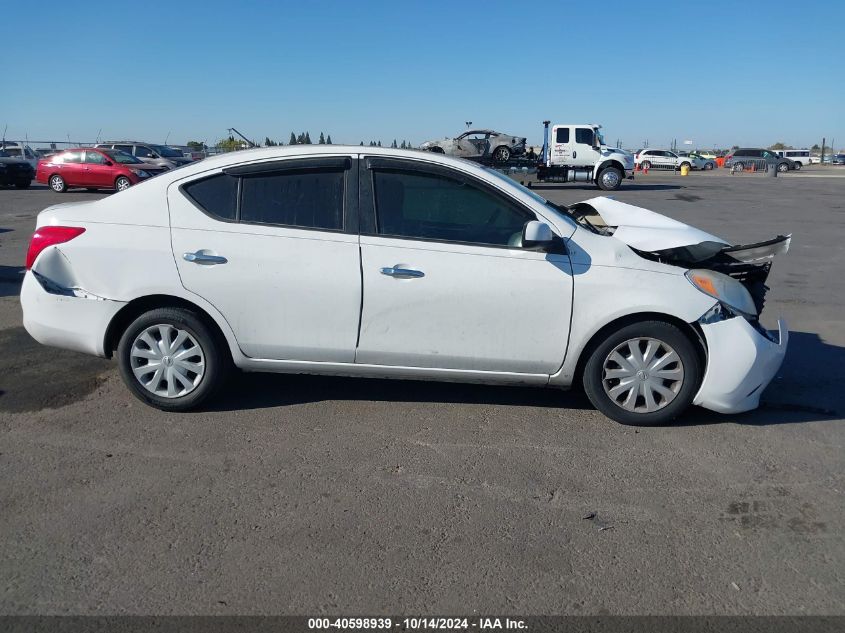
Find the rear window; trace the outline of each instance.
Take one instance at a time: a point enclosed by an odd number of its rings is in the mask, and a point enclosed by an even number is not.
[[[196,204],[208,214],[219,219],[232,221],[236,220],[237,210],[237,178],[226,174],[219,174],[214,176],[186,184],[183,189]]]
[[[343,194],[344,170],[321,170],[288,171],[257,175],[248,175],[243,178],[240,221],[249,222],[331,230],[341,230],[343,226]]]

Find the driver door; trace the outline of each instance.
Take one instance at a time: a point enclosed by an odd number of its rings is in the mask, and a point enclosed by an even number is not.
[[[521,231],[526,222],[537,219],[533,212],[479,181],[455,171],[398,159],[368,158],[361,175],[363,309],[355,362],[362,364],[517,373],[525,376],[519,380],[542,382],[562,364],[568,337],[573,286],[569,257],[564,253],[549,253],[520,248]]]

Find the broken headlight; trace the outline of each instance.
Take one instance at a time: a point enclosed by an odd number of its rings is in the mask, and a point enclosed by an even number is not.
[[[707,269],[693,269],[687,271],[685,275],[692,285],[702,292],[714,298],[732,311],[749,318],[757,317],[757,310],[752,297],[744,285],[730,276]]]

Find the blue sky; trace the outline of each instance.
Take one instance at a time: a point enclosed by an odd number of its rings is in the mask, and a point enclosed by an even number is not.
[[[146,0],[140,3],[91,0],[85,2],[1,3],[5,34],[32,34],[13,47],[7,41],[4,71],[0,127],[8,126],[6,138],[95,140],[120,137],[181,143],[191,140],[217,141],[232,125],[251,137],[287,140],[291,131],[328,132],[335,142],[406,139],[415,143],[460,132],[466,122],[540,140],[542,120],[602,123],[608,142],[631,148],[691,139],[696,146],[767,145],[779,140],[800,147],[834,137],[845,146],[845,70],[841,47],[845,39],[845,3],[838,0],[650,2],[440,1],[288,1]],[[840,47],[815,44],[821,38]]]

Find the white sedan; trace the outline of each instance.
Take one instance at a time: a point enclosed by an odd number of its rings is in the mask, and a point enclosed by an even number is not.
[[[568,207],[556,206],[498,173],[469,162],[437,154],[327,145],[259,149],[216,156],[162,175],[104,199],[56,205],[41,212],[29,249],[21,297],[26,330],[41,343],[117,359],[124,382],[137,397],[156,408],[180,411],[196,407],[223,386],[227,369],[475,382],[566,388],[581,382],[593,404],[607,416],[626,424],[651,425],[668,422],[693,403],[724,414],[752,410],[783,360],[788,330],[765,331],[758,319],[772,256],[788,249],[788,236],[749,246],[733,246],[719,238],[650,211],[602,197]]]

